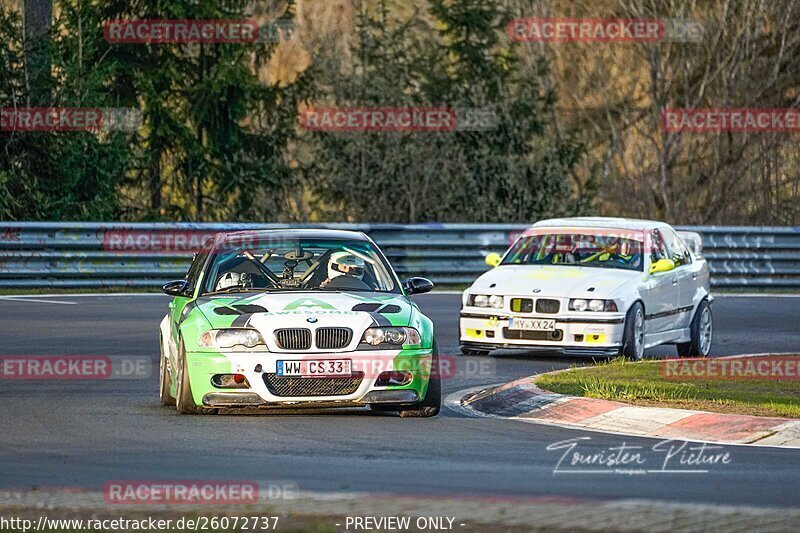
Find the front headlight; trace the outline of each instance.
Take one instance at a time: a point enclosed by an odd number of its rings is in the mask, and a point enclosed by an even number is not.
[[[207,331],[200,337],[199,346],[206,348],[231,348],[235,346],[243,346],[249,348],[265,344],[260,334],[257,330],[249,328],[227,328]]]
[[[482,295],[478,294],[476,295],[471,295],[468,300],[468,305],[479,307],[490,307],[498,309],[503,309],[504,300],[503,296],[495,295]]]
[[[419,333],[416,329],[407,327],[377,327],[373,328],[369,328],[365,331],[360,344],[366,344],[372,346],[377,346],[383,344],[413,346],[421,344],[421,339]]]
[[[473,295],[471,298],[472,302],[471,302],[473,306],[482,307],[489,307],[489,297],[486,295]]]
[[[569,309],[573,311],[584,312],[582,311],[603,312],[616,312],[618,309],[614,300],[608,300],[594,299],[590,300],[584,299],[571,299],[569,305]]]

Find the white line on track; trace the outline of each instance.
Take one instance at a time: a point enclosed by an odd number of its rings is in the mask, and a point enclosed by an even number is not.
[[[32,298],[17,296],[0,296],[0,300],[25,302],[34,303],[56,304],[65,305],[77,305],[77,302],[61,301],[57,300],[45,299]]]

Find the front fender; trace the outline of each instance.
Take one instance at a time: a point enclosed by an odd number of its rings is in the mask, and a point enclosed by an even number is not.
[[[414,305],[412,309],[409,326],[418,330],[421,338],[421,347],[424,349],[433,349],[434,331],[433,321],[419,311],[419,309]]]
[[[187,352],[193,351],[197,351],[199,346],[199,340],[202,334],[212,328],[211,324],[197,307],[193,306],[186,316],[182,320],[179,326],[179,333],[178,337],[183,340],[185,348]]]
[[[642,290],[647,282],[648,276],[643,273],[635,279],[627,282],[620,287],[619,286],[610,297],[621,305],[618,306],[620,313],[626,313],[636,301],[640,302],[645,306],[645,298]]]

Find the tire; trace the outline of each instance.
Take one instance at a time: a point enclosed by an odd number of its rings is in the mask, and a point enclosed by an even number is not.
[[[170,394],[171,382],[172,382],[167,366],[164,354],[160,353],[160,368],[159,395],[161,406],[176,406],[176,399]],[[160,352],[163,352],[163,343],[162,341]]]
[[[620,355],[629,360],[634,361],[641,361],[644,355],[644,308],[641,302],[635,302],[627,312],[624,325],[623,342]]]
[[[710,353],[713,337],[713,317],[710,306],[705,298],[700,303],[690,326],[690,342],[677,344],[678,355],[683,358],[690,357],[706,357]]]
[[[490,354],[490,350],[486,350],[480,349],[464,346],[460,346],[460,350],[463,355],[468,356],[486,356]]]
[[[185,349],[181,340],[179,347],[179,363],[180,367],[177,388],[176,408],[178,413],[183,415],[188,414],[211,414],[217,411],[214,409],[203,408],[196,405],[192,397],[191,386],[189,379],[187,357],[186,359]]]
[[[401,417],[408,418],[414,417],[421,418],[433,417],[439,414],[441,406],[441,378],[439,374],[439,365],[438,348],[434,342],[431,370],[432,368],[432,373],[426,393],[425,397],[419,402],[407,406],[390,404],[371,404],[370,409],[377,412],[398,412]],[[433,374],[435,368],[435,377]]]

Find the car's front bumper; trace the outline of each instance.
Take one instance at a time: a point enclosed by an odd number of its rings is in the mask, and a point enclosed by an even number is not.
[[[493,349],[512,348],[538,349],[569,354],[583,354],[612,355],[618,352],[622,344],[624,329],[624,313],[603,313],[601,317],[517,314],[484,314],[462,311],[459,326],[461,346],[488,350]],[[555,319],[555,331],[551,332],[509,330],[509,320],[512,316],[522,318]]]
[[[250,407],[344,407],[378,403],[411,404],[425,397],[431,373],[432,349],[405,349],[401,351],[315,353],[275,353],[263,351],[243,352],[187,352],[187,362],[193,399],[197,405],[225,408]],[[353,363],[353,374],[348,377],[285,378],[276,375],[277,360],[299,360],[300,359],[350,359]],[[408,384],[384,386],[375,384],[380,372],[402,370],[411,372],[413,378]],[[211,381],[216,374],[243,374],[247,380],[247,388],[218,388]]]
[[[420,401],[420,395],[416,390],[411,389],[407,390],[373,390],[361,398],[346,400],[341,399],[333,400],[312,399],[288,401],[283,398],[279,401],[269,401],[252,392],[211,392],[204,395],[202,402],[204,406],[216,408],[242,408],[247,407],[270,408],[304,408],[347,407],[359,407],[370,404],[388,403],[395,404],[412,404]]]

